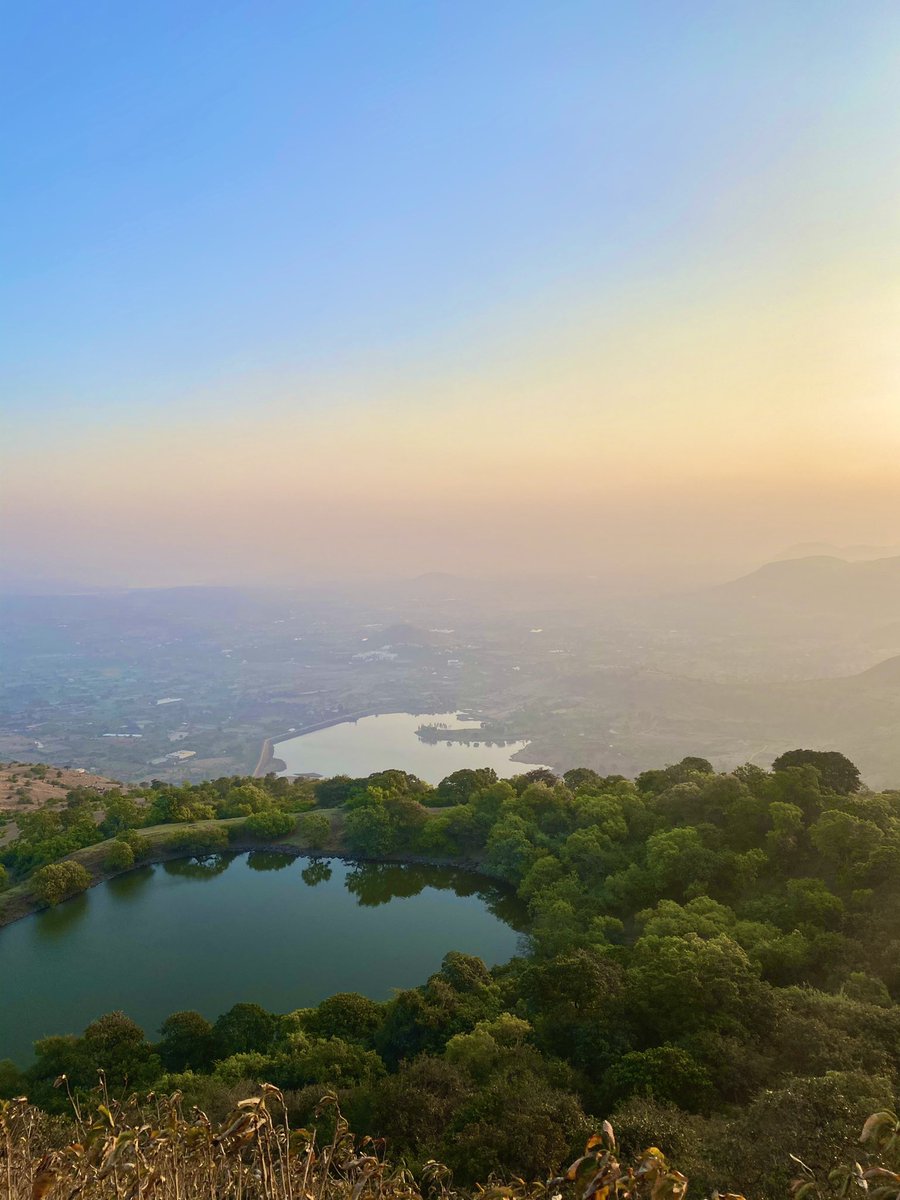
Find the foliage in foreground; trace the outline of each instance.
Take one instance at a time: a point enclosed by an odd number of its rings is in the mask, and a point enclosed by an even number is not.
[[[43,1038],[27,1071],[0,1064],[0,1097],[26,1093],[48,1112],[60,1111],[52,1081],[64,1072],[77,1095],[92,1088],[100,1066],[118,1098],[135,1089],[182,1092],[216,1121],[265,1080],[283,1090],[292,1123],[313,1129],[321,1091],[333,1086],[355,1130],[381,1138],[419,1171],[429,1158],[445,1162],[466,1185],[497,1172],[534,1178],[548,1174],[596,1125],[596,1114],[609,1114],[629,1155],[653,1142],[691,1177],[696,1189],[743,1189],[755,1198],[784,1196],[797,1147],[815,1174],[853,1153],[852,1135],[870,1111],[895,1108],[900,1053],[900,792],[869,793],[840,754],[797,750],[770,772],[749,765],[721,775],[698,757],[627,780],[578,768],[559,778],[542,769],[502,782],[491,772],[456,772],[435,789],[401,771],[315,782],[221,780],[185,788],[151,787],[139,803],[113,796],[100,826],[139,852],[148,823],[175,825],[166,836],[187,854],[227,849],[230,826],[182,824],[219,816],[293,817],[305,837],[341,830],[345,846],[361,856],[453,856],[507,883],[530,914],[528,953],[494,969],[454,952],[432,978],[380,1005],[355,996],[332,997],[313,1009],[273,1015],[252,1004],[237,1005],[212,1023],[199,1013],[172,1013],[154,1044],[121,1013],[94,1021],[83,1035]],[[80,829],[97,802],[78,795],[61,814],[25,824],[6,861],[19,879],[56,852],[63,829]],[[367,871],[412,878],[406,867],[374,863],[351,874],[347,885],[366,904]]]
[[[273,1085],[263,1084],[256,1095],[241,1100],[218,1127],[197,1107],[186,1117],[181,1094],[148,1096],[141,1105],[134,1095],[123,1103],[110,1098],[102,1080],[97,1092],[101,1101],[86,1111],[70,1093],[75,1122],[54,1123],[22,1097],[0,1103],[0,1194],[7,1200],[143,1200],[198,1200],[202,1197],[237,1197],[249,1200],[321,1200],[449,1200],[462,1194],[453,1188],[452,1173],[440,1163],[429,1160],[415,1176],[401,1163],[390,1163],[384,1141],[354,1137],[333,1093],[325,1096],[316,1107],[316,1117],[325,1119],[327,1133],[292,1127],[284,1094]],[[473,1192],[482,1200],[683,1200],[690,1182],[654,1144],[633,1153],[621,1149],[609,1121],[602,1122],[602,1131],[589,1137],[583,1153],[558,1177],[528,1182],[520,1178],[490,1178]],[[791,1154],[796,1174],[790,1189],[795,1200],[842,1200],[858,1188],[872,1200],[895,1200],[900,1194],[900,1119],[891,1111],[873,1113],[862,1128],[860,1159],[818,1175],[798,1157]],[[737,1193],[725,1194],[717,1200],[744,1200]]]

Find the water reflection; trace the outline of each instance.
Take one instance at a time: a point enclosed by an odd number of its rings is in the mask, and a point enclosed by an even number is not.
[[[523,764],[512,757],[528,748],[526,741],[488,739],[478,721],[462,721],[456,712],[423,716],[406,713],[383,714],[346,722],[278,742],[278,759],[285,764],[282,773],[294,774],[310,772],[329,777],[342,773],[358,779],[390,768],[401,768],[435,785],[457,769],[491,767],[502,777],[512,776],[537,764]]]
[[[301,871],[301,876],[305,884],[314,888],[317,884],[324,883],[331,879],[332,875],[332,869],[328,861],[324,860],[313,860],[308,866]]]
[[[374,907],[387,903],[394,898],[407,898],[419,894],[429,881],[413,867],[407,868],[400,864],[382,863],[363,863],[355,865],[346,878],[346,889],[356,897],[358,904],[365,907]],[[442,886],[433,879],[434,886]]]
[[[293,858],[290,854],[277,851],[255,850],[248,854],[247,863],[249,868],[256,871],[276,871],[284,869],[292,864]]]
[[[82,921],[88,912],[89,898],[88,893],[82,893],[57,907],[49,908],[37,914],[35,928],[42,940],[53,941],[60,940]]]
[[[33,1040],[56,1032],[82,1029],[101,1012],[121,1009],[152,1034],[173,1009],[196,1009],[212,1020],[237,1001],[255,1001],[277,1013],[309,1006],[336,992],[357,991],[376,999],[387,999],[395,989],[415,986],[439,968],[443,955],[453,949],[481,957],[489,964],[505,962],[515,953],[525,914],[513,895],[492,881],[453,869],[392,863],[352,865],[340,859],[304,858],[293,868],[290,857],[255,853],[252,867],[247,854],[178,860],[126,873],[57,907],[0,929],[0,1056],[27,1065]]]
[[[107,887],[118,903],[125,904],[139,900],[146,884],[152,880],[154,873],[154,866],[144,865],[115,876],[107,882]]]
[[[222,874],[236,857],[232,852],[228,854],[215,854],[192,858],[171,860],[163,864],[166,874],[195,879],[209,879]]]
[[[521,932],[526,928],[526,909],[513,892],[486,878],[470,872],[450,867],[436,867],[431,865],[367,862],[355,864],[347,874],[345,884],[348,891],[355,896],[359,905],[365,907],[375,907],[389,903],[392,899],[414,897],[427,888],[450,891],[460,898],[476,896],[491,912],[506,924]]]

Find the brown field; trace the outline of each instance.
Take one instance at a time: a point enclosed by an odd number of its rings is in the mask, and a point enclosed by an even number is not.
[[[28,813],[45,806],[63,802],[69,790],[76,787],[90,787],[103,791],[122,786],[116,781],[78,769],[10,762],[0,762],[0,813],[21,814]],[[16,837],[19,830],[12,819],[0,827],[0,847]]]

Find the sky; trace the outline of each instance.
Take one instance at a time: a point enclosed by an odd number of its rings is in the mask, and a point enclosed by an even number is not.
[[[3,579],[133,586],[289,582],[445,571],[479,575],[563,571],[727,573],[768,558],[793,542],[898,544],[900,525],[900,6],[891,2],[644,0],[423,0],[363,2],[35,0],[5,8],[0,60],[0,356]]]

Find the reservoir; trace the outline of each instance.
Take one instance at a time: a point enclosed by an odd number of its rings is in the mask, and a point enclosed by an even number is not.
[[[447,951],[458,950],[481,957],[489,966],[506,961],[517,952],[524,923],[523,908],[513,895],[484,877],[450,868],[394,864],[350,864],[334,859],[313,861],[270,852],[253,852],[205,860],[179,860],[122,874],[57,907],[25,918],[0,931],[0,1056],[24,1066],[30,1059],[33,1040],[52,1034],[81,1033],[89,1022],[106,1012],[122,1010],[143,1027],[149,1039],[156,1040],[161,1022],[173,1011],[195,1009],[212,1020],[239,1001],[253,1001],[276,1013],[311,1006],[337,991],[357,991],[377,1000],[388,999],[394,990],[419,985],[437,970]]]
[[[479,722],[460,719],[455,712],[423,715],[389,713],[341,723],[279,742],[274,747],[275,756],[285,762],[287,774],[349,775],[356,778],[392,768],[405,770],[432,784],[436,784],[458,769],[492,767],[501,779],[526,772],[541,764],[514,761],[512,756],[526,749],[528,741],[520,740],[499,744],[486,742]],[[415,732],[422,725],[442,725],[450,729],[471,731],[471,738],[465,741],[445,740],[425,743]]]

